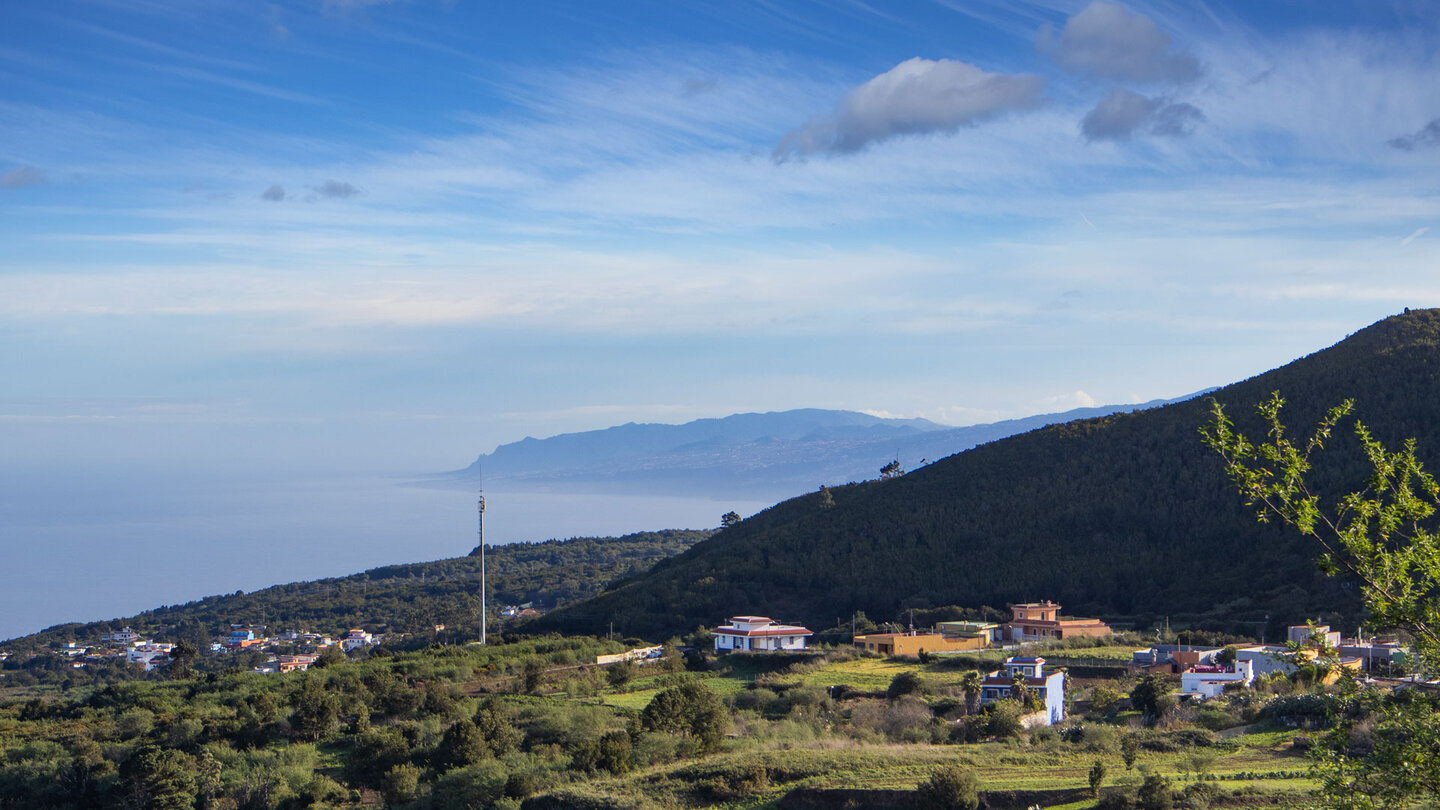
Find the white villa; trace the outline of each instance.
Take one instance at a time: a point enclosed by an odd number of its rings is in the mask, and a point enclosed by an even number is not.
[[[756,616],[739,616],[730,618],[730,624],[716,628],[712,631],[716,652],[743,651],[797,651],[806,649],[806,641],[813,633],[805,627],[778,624],[768,617]]]
[[[1181,695],[1205,698],[1212,698],[1220,696],[1226,687],[1235,684],[1247,687],[1253,680],[1253,669],[1251,660],[1236,660],[1233,665],[1197,665],[1186,670],[1182,674]]]

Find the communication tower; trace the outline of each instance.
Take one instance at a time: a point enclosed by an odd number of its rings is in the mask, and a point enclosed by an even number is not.
[[[483,518],[486,504],[482,486],[477,497],[478,533],[481,566],[480,579],[480,644],[484,646],[487,642],[486,605],[486,574],[485,545],[483,527]]]

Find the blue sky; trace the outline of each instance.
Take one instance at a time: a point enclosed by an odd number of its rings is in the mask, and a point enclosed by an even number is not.
[[[742,411],[831,406],[965,424],[1084,405],[1176,396],[1252,375],[1324,346],[1399,309],[1440,304],[1436,241],[1440,156],[1439,14],[1431,3],[809,2],[470,3],[466,2],[76,0],[0,8],[0,415],[0,443],[16,463],[202,464],[219,457],[254,464],[412,471],[459,467],[501,442],[632,421],[678,421]]]

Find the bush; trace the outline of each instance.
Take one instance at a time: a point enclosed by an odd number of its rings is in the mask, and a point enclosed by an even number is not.
[[[1172,810],[1173,802],[1170,780],[1157,774],[1147,774],[1137,793],[1136,806],[1142,810]]]
[[[1002,739],[1020,737],[1025,730],[1021,720],[1024,714],[1024,709],[1018,701],[1011,699],[1004,699],[991,704],[987,713],[986,733],[990,736]]]
[[[918,802],[922,807],[944,810],[977,810],[979,806],[979,784],[973,772],[959,765],[944,765],[936,769],[929,779],[917,786],[916,790]]]
[[[398,805],[414,800],[418,788],[420,773],[419,768],[407,764],[395,766],[385,773],[381,781],[381,793],[388,805]]]
[[[886,696],[889,700],[896,700],[903,696],[924,693],[924,684],[919,675],[911,671],[904,671],[894,676],[887,689]]]

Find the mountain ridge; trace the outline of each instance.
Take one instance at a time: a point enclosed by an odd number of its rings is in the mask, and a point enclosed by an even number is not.
[[[885,418],[853,411],[811,409],[741,414],[697,420],[677,425],[631,422],[599,430],[562,434],[542,439],[530,437],[501,445],[464,469],[444,474],[446,480],[483,483],[505,489],[623,492],[639,488],[654,494],[699,494],[776,500],[816,488],[820,484],[863,480],[894,458],[906,466],[915,466],[976,445],[1059,422],[1157,406],[1197,395],[1175,399],[1083,408],[967,426],[949,426],[922,419]]]
[[[833,508],[816,492],[779,503],[600,596],[543,618],[536,628],[591,633],[603,620],[636,635],[665,635],[747,612],[825,626],[855,610],[888,617],[907,607],[978,605],[1055,598],[1072,614],[1099,615],[1145,628],[1166,618],[1248,628],[1323,615],[1347,624],[1359,616],[1353,583],[1322,577],[1313,561],[1318,551],[1306,540],[1271,524],[1259,524],[1226,482],[1219,461],[1199,442],[1198,429],[1209,413],[1206,401],[1193,399],[1159,408],[1063,423],[981,445],[892,480],[829,488]],[[1440,402],[1440,310],[1414,310],[1379,322],[1323,350],[1213,392],[1244,431],[1258,432],[1252,405],[1276,389],[1290,400],[1286,421],[1300,432],[1334,402],[1355,397],[1359,417],[1390,445],[1413,435],[1433,468],[1440,448],[1436,402]],[[1351,436],[1336,436],[1315,473],[1316,487],[1333,494],[1364,484],[1366,471]]]

